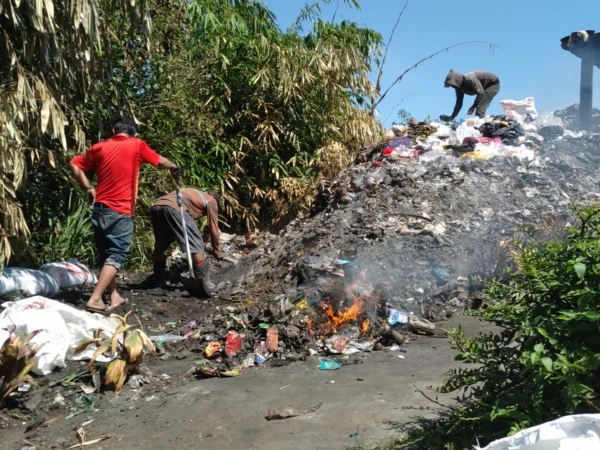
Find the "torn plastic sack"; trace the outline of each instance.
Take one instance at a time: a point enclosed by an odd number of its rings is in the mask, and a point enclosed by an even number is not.
[[[4,270],[0,275],[0,298],[12,294],[18,290],[18,286],[16,281],[10,272],[11,271]]]
[[[470,137],[478,137],[482,135],[476,128],[470,127],[463,123],[456,128],[456,130],[452,131],[449,138],[448,143],[451,145],[461,145],[465,138]]]
[[[60,287],[58,282],[45,272],[38,270],[15,268],[5,269],[6,273],[10,273],[16,282],[19,290],[25,297],[32,297],[38,295],[52,296],[58,293]]]
[[[441,124],[436,123],[432,123],[431,126],[435,127],[437,130],[434,134],[433,136],[438,139],[445,139],[449,138],[450,134],[451,134],[452,130],[449,126]]]
[[[71,259],[66,262],[56,262],[43,265],[40,269],[41,270],[49,275],[57,281],[61,288],[69,288],[87,285],[92,286],[97,283],[97,277],[83,264],[74,259]]]
[[[527,116],[528,114],[535,118],[539,115],[535,107],[535,101],[533,97],[528,97],[523,100],[518,101],[512,100],[502,100],[500,103],[503,107],[507,119],[513,118],[510,113],[515,112],[522,116]]]
[[[549,126],[559,126],[564,128],[563,120],[558,117],[554,116],[554,113],[544,113],[536,118],[533,123],[533,124],[539,129]]]
[[[523,430],[512,436],[495,441],[483,448],[477,446],[476,449],[481,450],[592,450],[600,448],[600,414],[583,414],[563,417],[557,420]]]
[[[486,144],[496,143],[497,144],[501,144],[502,142],[500,138],[499,137],[491,138],[487,137],[483,137],[479,136],[481,137],[468,137],[463,140],[462,144],[465,145],[471,142]]]
[[[0,314],[0,342],[4,342],[9,335],[9,330],[13,330],[16,335],[24,335],[37,330],[44,330],[32,339],[31,343],[35,345],[44,344],[39,359],[33,368],[33,372],[39,375],[45,375],[51,372],[56,367],[65,367],[66,359],[79,360],[90,359],[94,354],[96,347],[92,345],[78,355],[73,355],[74,349],[83,342],[93,339],[94,331],[101,328],[107,331],[107,338],[115,332],[119,320],[105,317],[98,314],[92,314],[40,296],[26,299],[2,304],[5,309]],[[106,362],[110,359],[100,356],[99,362]]]
[[[524,145],[517,146],[507,146],[503,149],[506,151],[506,156],[509,157],[516,158],[522,160],[531,161],[535,159],[535,152],[529,148]]]

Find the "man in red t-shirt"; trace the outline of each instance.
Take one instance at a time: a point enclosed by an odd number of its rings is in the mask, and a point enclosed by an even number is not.
[[[87,191],[89,197],[94,203],[92,222],[98,254],[98,264],[101,270],[97,284],[92,295],[86,305],[87,309],[94,312],[108,312],[124,303],[124,299],[117,293],[115,280],[116,275],[123,265],[130,250],[133,231],[133,217],[137,195],[139,168],[142,163],[147,163],[159,168],[171,170],[174,177],[178,175],[179,168],[170,161],[154,152],[145,142],[137,138],[136,125],[131,118],[122,116],[114,123],[112,137],[96,144],[83,155],[78,155],[70,161],[69,166],[75,178]],[[94,189],[84,172],[96,171],[97,177],[97,185]],[[110,307],[105,306],[102,297],[105,290],[110,296]]]

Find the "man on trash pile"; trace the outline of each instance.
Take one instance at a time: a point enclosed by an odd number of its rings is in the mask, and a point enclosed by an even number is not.
[[[116,275],[121,269],[131,248],[131,243],[134,226],[133,217],[136,201],[140,164],[147,163],[162,169],[169,169],[174,177],[179,174],[179,168],[169,160],[157,154],[143,141],[137,138],[136,124],[133,119],[123,116],[117,119],[113,126],[113,136],[92,146],[84,155],[78,155],[70,161],[69,166],[75,178],[87,191],[89,199],[94,202],[92,217],[92,223],[98,254],[98,264],[101,269],[97,285],[85,307],[91,312],[109,312],[126,302],[116,290]],[[97,175],[97,186],[93,188],[85,172],[95,171]],[[105,305],[102,296],[105,291],[110,295],[110,307]]]
[[[190,249],[192,254],[194,277],[199,280],[203,280],[209,291],[213,291],[214,287],[209,278],[209,266],[204,247],[204,242],[195,221],[202,217],[206,217],[214,255],[218,259],[222,258],[220,243],[220,233],[218,225],[218,216],[220,195],[213,191],[205,192],[190,188],[182,188],[184,215]],[[153,267],[154,271],[151,283],[157,287],[163,287],[165,283],[166,259],[165,254],[172,242],[177,241],[182,251],[186,253],[186,247],[183,228],[177,198],[177,192],[174,191],[157,199],[151,210],[151,219],[155,240],[155,248],[153,254]]]
[[[468,115],[472,115],[475,111],[477,117],[484,118],[491,103],[500,90],[500,83],[499,79],[495,74],[484,71],[475,71],[469,72],[463,75],[451,69],[446,78],[444,85],[446,87],[453,87],[456,91],[456,104],[453,112],[451,116],[440,115],[441,121],[453,121],[458,115],[463,106],[464,95],[476,95],[474,104],[468,111]]]

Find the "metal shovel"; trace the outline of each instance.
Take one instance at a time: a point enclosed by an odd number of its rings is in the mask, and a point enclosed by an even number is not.
[[[184,287],[192,297],[203,298],[211,298],[211,292],[204,279],[199,279],[195,278],[193,268],[193,263],[185,218],[183,200],[183,196],[179,184],[176,185],[177,199],[177,203],[179,207],[182,228],[183,228],[185,244],[185,249],[187,256],[189,271],[189,278],[182,278],[182,283]]]

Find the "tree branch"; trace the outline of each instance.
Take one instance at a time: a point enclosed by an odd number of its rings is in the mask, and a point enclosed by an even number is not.
[[[376,85],[376,92],[379,93],[381,89],[381,84],[383,73],[383,71],[389,49],[396,30],[399,23],[403,14],[411,0],[407,0],[404,6],[400,12],[390,35],[381,63]]]
[[[378,100],[373,102],[371,110],[371,115],[373,116],[377,107],[383,100],[394,86],[400,82],[407,73],[415,69],[422,64],[427,61],[442,53],[446,52],[454,48],[461,46],[473,44],[484,44],[489,46],[492,51],[496,49],[502,50],[501,48],[495,44],[483,41],[468,41],[449,46],[426,57],[422,59],[412,66],[404,71],[388,88],[379,98]]]

